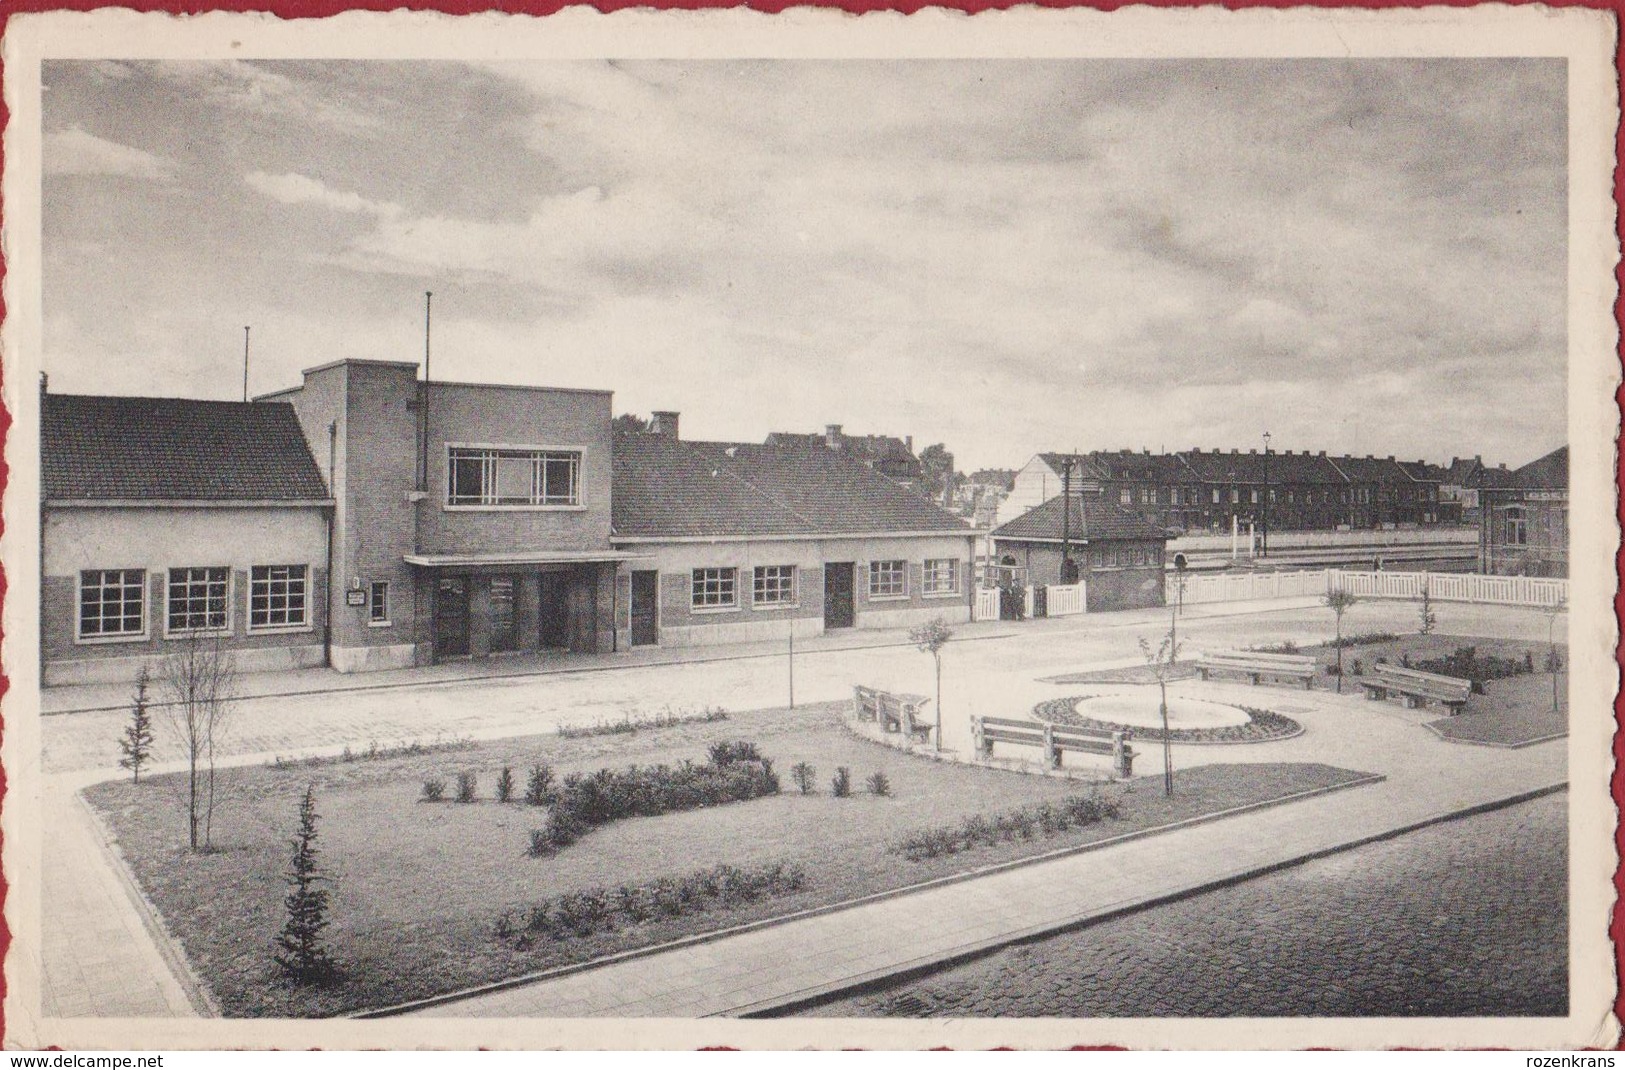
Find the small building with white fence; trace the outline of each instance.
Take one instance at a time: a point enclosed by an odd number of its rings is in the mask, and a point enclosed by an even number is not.
[[[1063,584],[1063,555],[1070,558],[1085,589],[1085,602],[1088,612],[1164,606],[1164,555],[1169,532],[1134,512],[1103,502],[1073,497],[1065,514],[1058,496],[994,530],[992,537],[995,563],[1021,568],[1029,584],[1049,586]]]

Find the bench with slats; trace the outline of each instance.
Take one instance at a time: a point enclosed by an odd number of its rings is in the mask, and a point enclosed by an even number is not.
[[[1211,672],[1223,672],[1245,674],[1256,687],[1264,677],[1302,680],[1305,688],[1309,689],[1319,670],[1316,660],[1309,656],[1270,654],[1250,652],[1227,652],[1205,655],[1198,659],[1197,666],[1203,680],[1209,680]]]
[[[1420,708],[1432,700],[1447,707],[1452,715],[1460,713],[1467,703],[1471,690],[1471,681],[1388,664],[1378,664],[1360,680],[1368,700],[1384,700],[1392,693],[1402,696],[1406,708]]]
[[[924,719],[921,712],[930,699],[924,696],[892,693],[859,685],[854,687],[853,716],[856,721],[878,721],[885,732],[900,732],[919,742],[928,742],[936,723]]]
[[[1114,774],[1123,778],[1132,777],[1132,764],[1136,753],[1129,744],[1133,733],[1000,718],[972,717],[972,732],[977,754],[991,758],[995,744],[1040,747],[1046,762],[1051,768],[1060,768],[1064,751],[1112,757]]]

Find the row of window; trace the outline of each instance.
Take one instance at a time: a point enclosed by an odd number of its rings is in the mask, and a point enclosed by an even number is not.
[[[737,608],[740,597],[740,569],[731,566],[693,569],[691,587],[691,607],[695,610]],[[798,602],[798,569],[791,565],[754,566],[749,572],[752,605],[758,607],[792,606]],[[885,560],[869,562],[867,591],[871,599],[906,598],[909,594],[909,569],[907,560]],[[957,594],[960,589],[960,562],[955,559],[927,559],[922,565],[922,595],[943,596]]]
[[[1287,503],[1319,504],[1331,504],[1333,500],[1329,488],[1301,490],[1290,488],[1283,489],[1270,487],[1269,500],[1272,505],[1283,500]],[[1211,505],[1223,504],[1227,497],[1230,504],[1241,504],[1244,493],[1251,504],[1260,504],[1261,491],[1256,488],[1243,489],[1235,487],[1226,489],[1214,487],[1209,492]],[[1159,489],[1149,485],[1138,488],[1124,487],[1119,489],[1119,504],[1126,506],[1159,504]],[[1198,487],[1172,487],[1167,489],[1166,504],[1187,506],[1201,504],[1201,496]],[[1365,503],[1370,502],[1370,489],[1366,487],[1353,488],[1354,502]],[[1339,493],[1340,504],[1350,504],[1350,489],[1341,489]]]
[[[147,569],[82,570],[79,580],[78,636],[82,639],[129,638],[147,634]],[[171,568],[167,572],[165,607],[166,632],[173,634],[224,632],[230,631],[231,571],[225,566]],[[275,630],[309,625],[309,573],[306,565],[253,566],[249,573],[248,631]]]
[[[579,506],[581,453],[576,451],[474,447],[450,447],[447,504],[451,506],[496,506],[569,507]]]

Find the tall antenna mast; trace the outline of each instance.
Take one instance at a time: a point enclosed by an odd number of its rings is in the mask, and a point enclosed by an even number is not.
[[[422,422],[421,450],[419,490],[427,492],[429,479],[429,384],[431,377],[431,353],[432,291],[425,291],[424,364],[424,378],[420,408],[420,415]]]
[[[245,325],[244,330],[243,382],[242,393],[242,399],[244,403],[248,401],[249,350],[249,336],[250,328]]]

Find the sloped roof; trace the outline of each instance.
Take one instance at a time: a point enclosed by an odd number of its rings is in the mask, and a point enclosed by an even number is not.
[[[614,458],[613,530],[616,536],[669,537],[766,536],[917,532],[971,533],[963,521],[841,451],[794,442],[771,445],[683,441],[666,435],[636,433],[616,435]]]
[[[1179,454],[1198,480],[1209,483],[1224,483],[1233,480],[1239,483],[1263,483],[1265,479],[1265,455],[1254,450],[1242,451],[1192,450]],[[1290,484],[1344,484],[1347,480],[1330,459],[1321,454],[1304,451],[1272,451],[1268,456],[1268,478],[1271,483]]]
[[[842,432],[837,436],[841,449],[860,459],[888,469],[894,475],[901,473],[917,477],[921,471],[921,463],[901,438],[885,435],[853,435]],[[829,448],[826,433],[771,432],[764,443],[770,447],[792,446]]]
[[[1190,471],[1177,454],[1155,454],[1122,450],[1117,452],[1096,451],[1089,454],[1088,459],[1094,470],[1107,479],[1170,482],[1182,481],[1190,477]]]
[[[1064,466],[1069,458],[1075,462],[1074,475],[1082,479],[1099,480],[1106,478],[1106,474],[1097,467],[1091,455],[1045,452],[1038,455],[1051,470],[1059,476],[1063,473]]]
[[[1519,489],[1545,489],[1552,490],[1568,488],[1568,448],[1566,445],[1511,472],[1502,486]]]
[[[1170,537],[1168,531],[1137,513],[1098,501],[1073,497],[1070,501],[1068,525],[1070,538],[1081,543],[1111,540],[1164,540]],[[1014,539],[1061,540],[1063,530],[1062,497],[1056,496],[992,531],[993,538]]]
[[[1352,481],[1374,483],[1403,483],[1416,481],[1393,457],[1373,457],[1338,456],[1329,459]]]
[[[47,500],[170,500],[203,501],[240,500],[317,501],[329,498],[329,491],[307,445],[292,407],[284,403],[208,401],[204,400],[47,394],[42,400],[42,490]]]

